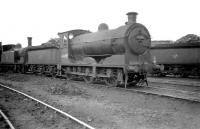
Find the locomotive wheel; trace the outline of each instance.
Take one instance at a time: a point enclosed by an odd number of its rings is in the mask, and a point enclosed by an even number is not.
[[[189,75],[185,73],[182,73],[181,76],[183,78],[188,78]]]
[[[44,68],[42,67],[43,68],[39,68],[39,74],[42,74],[40,75],[44,74]]]
[[[51,76],[52,78],[56,78],[56,74],[54,73],[52,73]]]
[[[65,74],[66,80],[68,81],[72,80],[72,75],[70,74]]]
[[[111,78],[104,78],[105,84],[112,87],[116,87],[118,84],[117,78],[113,77],[109,77]]]
[[[56,77],[57,73],[56,72],[56,68],[52,67],[50,70],[50,74],[54,79]]]
[[[93,83],[94,79],[94,77],[86,76],[83,77],[83,78],[86,83],[89,84]]]
[[[56,77],[56,72],[55,71],[51,71],[50,76],[54,78]]]

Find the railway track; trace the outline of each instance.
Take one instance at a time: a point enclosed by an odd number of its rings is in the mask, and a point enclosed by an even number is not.
[[[190,91],[186,89],[185,90],[181,89],[178,89],[174,87],[170,87],[170,88],[166,85],[164,85],[168,87],[162,87],[161,85],[165,86],[162,84],[151,84],[147,87],[136,87],[129,89],[132,90],[148,94],[152,94],[161,96],[168,97],[172,98],[185,100],[197,102],[200,102],[200,92]]]
[[[149,94],[153,94],[161,96],[169,97],[179,99],[187,100],[191,101],[200,102],[200,86],[196,85],[190,85],[188,82],[187,84],[180,82],[181,83],[177,82],[173,83],[173,81],[169,82],[169,83],[166,81],[159,81],[155,82],[151,82],[150,81],[149,86],[145,87],[133,87],[127,90],[135,90],[133,91],[141,92]]]
[[[149,82],[157,83],[170,84],[178,85],[191,86],[200,87],[200,80],[198,79],[181,78],[173,78],[167,77],[163,78],[157,77],[158,78],[154,77],[148,77]]]
[[[5,129],[15,129],[15,128],[9,119],[4,112],[0,109],[0,128]]]
[[[157,81],[153,80],[153,82],[151,79],[150,87],[160,89],[171,92],[172,95],[171,96],[192,100],[196,101],[200,101],[200,81],[196,79],[179,79],[181,78],[175,79],[174,78],[172,79],[168,78],[164,79],[159,79],[159,77]]]
[[[82,126],[80,127],[83,127],[83,129],[95,129],[95,128],[80,120],[65,112],[61,110],[46,103],[33,97],[18,90],[12,88],[8,86],[1,84],[0,83],[0,87],[5,88],[21,95],[25,96],[25,97],[30,99],[45,106],[45,108],[47,107],[52,110],[67,118],[68,119],[69,119]],[[10,128],[13,129],[15,128]]]
[[[93,84],[91,85],[101,86],[103,86],[102,85],[110,88],[114,88],[122,90],[138,92],[146,94],[158,95],[159,96],[168,97],[172,98],[185,100],[197,102],[200,102],[200,86],[197,84],[200,84],[200,82],[196,82],[190,83],[192,82],[186,83],[185,83],[182,81],[177,82],[173,81],[156,81],[151,82],[151,80],[148,86],[135,86],[126,88],[120,87],[110,87],[106,85],[100,84]],[[84,82],[69,80],[77,83],[82,83]],[[176,83],[173,83],[174,82]],[[195,85],[196,84],[198,85]]]
[[[130,87],[126,89],[121,87],[110,87],[112,88],[121,89],[119,90],[133,91],[142,93],[146,94],[150,94],[162,96],[179,99],[187,100],[191,101],[200,102],[200,82],[198,81],[188,81],[188,82],[184,80],[180,81],[181,80],[175,81],[177,80],[160,79],[150,78],[149,81],[149,86],[138,86]],[[85,84],[85,82],[72,80],[66,80],[69,81],[77,83],[84,84]],[[94,83],[96,84],[89,84],[87,85],[91,85],[104,86],[109,87],[109,86],[102,84],[98,84]]]
[[[161,105],[166,103],[165,107],[168,103],[169,101],[171,105],[170,104],[169,108],[174,107],[180,107],[179,105],[180,104],[187,103],[194,105],[199,105],[199,100],[191,97],[194,95],[198,95],[198,91],[196,94],[195,88],[199,87],[195,87],[189,91],[188,90],[188,86],[173,84],[173,85],[166,84],[161,82],[159,83],[149,83],[149,86],[142,87],[136,86],[138,87],[128,87],[127,89],[119,87],[113,87],[105,86],[105,84],[91,84],[87,85],[87,84],[81,81],[67,81],[67,83],[65,83],[65,79],[56,78],[52,80],[59,83],[55,84],[57,85],[48,85],[48,87],[55,86],[60,86],[56,84],[60,84],[60,83],[75,86],[83,86],[83,89],[87,91],[84,93],[89,93],[86,89],[92,89],[93,92],[93,87],[97,92],[101,91],[104,92],[105,90],[108,91],[112,91],[108,93],[113,93],[118,96],[114,96],[118,98],[120,94],[120,98],[123,97],[127,97],[131,100],[132,99],[132,95],[135,97],[141,97],[142,95],[142,99],[145,95],[144,103],[148,102],[149,101],[145,99],[150,97],[150,101],[153,97],[153,101],[158,104],[160,104],[160,101],[156,100],[166,100],[166,102],[161,102],[161,104]],[[29,76],[30,80],[31,78],[30,82],[34,82],[30,89],[27,87],[21,87],[21,86],[14,83],[11,86],[18,88],[21,88],[25,89],[20,91],[25,91],[23,92],[28,93],[33,90],[33,92],[30,92],[31,94],[38,91],[37,90],[40,86],[41,85],[39,84],[44,85],[41,89],[41,90],[45,89],[45,84],[50,84],[48,83],[41,84],[41,81],[45,81],[45,82],[49,80],[50,79],[45,77],[38,81],[33,81],[38,79],[38,77],[34,78],[33,76],[34,80],[31,79],[32,75]],[[103,94],[98,94],[95,98],[97,97],[97,100],[107,100],[106,97],[111,97],[106,95],[108,94],[101,95]],[[14,80],[13,77],[8,76],[11,81]],[[180,103],[178,104],[178,105],[174,106],[174,102]],[[36,88],[35,88],[34,84],[38,84]],[[175,113],[177,108],[173,108]],[[15,80],[19,80],[19,78],[15,78]],[[29,84],[29,81],[27,81],[26,84]],[[60,95],[67,95],[65,94],[57,94]],[[60,96],[60,98],[64,97],[66,96]],[[45,99],[41,99],[45,101],[47,100]],[[48,100],[50,104],[52,102]],[[67,102],[65,101],[60,102],[63,104],[62,102]],[[180,88],[183,86],[185,88]],[[3,83],[6,84],[6,81]],[[93,95],[89,94],[90,97],[90,95],[92,96]],[[36,95],[40,95],[40,92],[39,94]],[[171,103],[172,100],[173,103]],[[157,110],[154,111],[157,112]],[[98,127],[98,126],[99,125],[95,126]],[[128,96],[125,95],[127,94]],[[79,95],[78,98],[80,97]],[[69,99],[71,98],[70,96]],[[84,118],[86,117],[81,117]],[[96,91],[95,94],[96,95]]]
[[[196,81],[192,82],[191,80],[189,81],[171,80],[159,79],[156,81],[155,82],[155,77],[153,80],[149,80],[149,84],[147,87],[145,83],[144,85],[146,86],[135,86],[126,88],[122,87],[111,87],[107,85],[101,84],[96,84],[98,83],[92,84],[88,84],[90,85],[103,86],[111,88],[114,88],[122,90],[140,92],[140,93],[149,94],[158,95],[160,96],[173,98],[177,99],[181,99],[191,101],[200,102],[200,81]],[[71,80],[67,80],[77,83],[81,83],[82,84],[86,82],[84,82]],[[152,79],[151,77],[150,79]]]
[[[171,83],[155,82],[150,82],[148,86],[135,86],[126,88],[122,87],[112,87],[102,84],[90,84],[88,85],[93,85],[102,87],[102,86],[106,87],[111,88],[128,91],[135,92],[137,92],[147,94],[157,95],[159,96],[172,98],[185,100],[197,102],[200,102],[200,86],[186,85],[179,83],[181,84],[174,83],[176,84]],[[85,82],[69,80],[72,82],[83,84]]]

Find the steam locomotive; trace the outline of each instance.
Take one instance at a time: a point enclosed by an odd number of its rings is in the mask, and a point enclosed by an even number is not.
[[[160,69],[153,67],[156,69],[152,70],[152,75],[163,76],[167,76],[167,75],[179,77],[200,77],[200,37],[197,36],[192,34],[187,34],[189,35],[184,36],[176,41],[174,42],[162,42],[164,41],[156,42],[152,42],[151,51],[152,59],[155,64],[161,67],[158,68]]]
[[[115,29],[109,30],[107,24],[100,24],[98,32],[91,32],[87,30],[83,30],[79,29],[58,33],[59,38],[59,42],[54,44],[52,43],[47,43],[37,46],[32,46],[32,41],[31,37],[28,37],[28,47],[24,48],[13,48],[12,45],[10,50],[4,51],[5,46],[1,47],[4,50],[1,53],[1,62],[0,66],[1,70],[11,70],[16,72],[46,74],[53,76],[63,76],[70,80],[71,79],[76,78],[83,79],[87,83],[91,83],[95,81],[101,81],[105,82],[108,86],[116,86],[120,84],[127,86],[128,85],[141,85],[148,82],[146,76],[148,71],[151,69],[152,65],[150,51],[151,42],[151,38],[149,32],[145,26],[136,22],[136,18],[137,14],[136,12],[127,13],[128,17],[128,21],[126,24],[119,27]]]

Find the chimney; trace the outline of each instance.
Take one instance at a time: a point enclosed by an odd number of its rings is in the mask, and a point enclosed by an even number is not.
[[[128,20],[127,24],[131,24],[136,23],[137,14],[139,13],[136,12],[129,12],[128,14],[127,12]]]
[[[32,37],[27,37],[28,41],[28,47],[32,46]]]

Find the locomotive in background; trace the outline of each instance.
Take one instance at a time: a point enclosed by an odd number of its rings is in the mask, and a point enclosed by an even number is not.
[[[101,24],[98,31],[93,33],[89,31],[80,29],[67,31],[66,32],[58,33],[59,37],[59,43],[46,43],[39,46],[32,46],[30,36],[28,39],[29,46],[25,48],[13,48],[8,51],[3,51],[1,57],[2,57],[0,66],[1,70],[12,70],[16,72],[22,72],[26,73],[28,72],[44,74],[49,74],[53,76],[65,76],[67,79],[78,78],[84,79],[86,83],[91,83],[96,80],[104,81],[108,85],[112,86],[116,86],[119,84],[125,84],[125,86],[128,84],[142,84],[145,82],[147,83],[146,75],[149,69],[151,69],[152,65],[150,53],[151,40],[150,35],[146,27],[141,24],[136,23],[136,19],[137,13],[131,12],[127,13],[128,17],[128,21],[126,24],[115,29],[109,30],[106,24]]]
[[[151,51],[152,59],[155,64],[161,67],[159,68],[161,69],[154,69],[152,73],[153,75],[164,76],[170,75],[174,76],[185,77],[200,77],[200,37],[196,35],[192,34],[187,34],[189,35],[184,36],[177,40],[178,41],[172,42],[162,41],[152,42]]]
[[[3,45],[3,47],[1,41],[0,44],[0,53],[1,57],[0,59],[1,63],[0,64],[0,71],[16,71],[13,69],[16,69],[16,67],[19,67],[19,64],[21,68],[22,66],[23,61],[21,59],[23,58],[20,58],[19,54],[20,50],[22,50],[21,46],[22,48],[21,44],[11,44]]]

